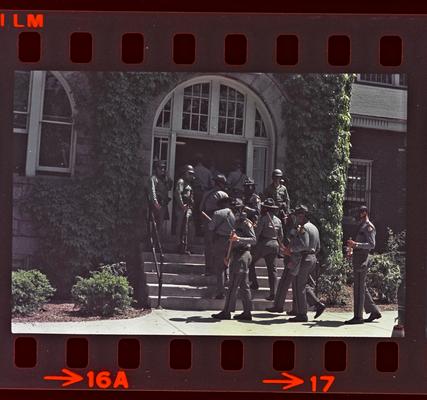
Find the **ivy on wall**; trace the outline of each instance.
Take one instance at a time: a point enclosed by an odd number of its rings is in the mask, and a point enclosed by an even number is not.
[[[77,103],[76,127],[86,124],[95,141],[92,152],[94,171],[86,176],[62,179],[38,177],[24,208],[30,213],[41,236],[38,258],[41,266],[59,289],[59,295],[67,296],[76,276],[101,264],[127,260],[130,278],[136,282],[141,276],[140,244],[144,229],[144,177],[147,173],[142,166],[142,127],[148,102],[162,90],[176,80],[175,74],[163,73],[148,74],[115,72],[87,73],[86,88],[78,87],[76,79],[73,91]],[[136,296],[140,295],[136,289]]]
[[[319,282],[319,289],[329,302],[334,303],[338,301],[345,282],[345,273],[342,250],[342,227],[343,205],[347,176],[347,171],[350,160],[350,100],[353,75],[345,74],[324,74],[280,75],[275,76],[283,85],[289,101],[283,103],[282,110],[286,125],[287,144],[285,169],[288,180],[287,185],[293,204],[306,204],[313,213],[313,221],[320,230],[322,250],[321,255],[321,262],[323,269]]]
[[[150,102],[160,92],[176,85],[182,76],[174,73],[149,73],[100,72],[87,74],[86,87],[79,88],[76,78],[73,88],[77,106],[76,126],[82,125],[94,139],[92,153],[94,169],[90,175],[63,179],[38,177],[25,207],[30,212],[41,237],[38,264],[48,275],[60,294],[67,296],[76,276],[81,275],[102,263],[111,263],[126,260],[130,281],[134,284],[135,296],[145,305],[148,300],[144,285],[140,245],[144,232],[144,175],[142,155],[142,129],[145,119],[153,117],[145,114]],[[320,282],[321,291],[328,294],[329,300],[336,301],[344,282],[344,272],[339,270],[342,263],[342,207],[349,161],[350,135],[350,120],[349,107],[352,75],[309,74],[305,75],[274,74],[282,85],[290,100],[283,103],[283,115],[286,125],[287,144],[286,153],[286,174],[289,179],[288,188],[293,204],[304,203],[312,209],[321,232],[324,263],[327,267]]]

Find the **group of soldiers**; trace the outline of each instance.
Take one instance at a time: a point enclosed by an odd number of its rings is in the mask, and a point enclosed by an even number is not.
[[[269,294],[267,300],[274,301],[274,306],[265,309],[270,312],[282,313],[288,290],[293,288],[293,305],[289,322],[307,322],[308,305],[314,306],[316,318],[322,314],[326,307],[316,296],[310,283],[320,249],[319,229],[310,221],[310,213],[306,205],[300,205],[291,211],[289,196],[281,169],[275,169],[272,174],[272,181],[259,196],[256,192],[256,182],[244,174],[240,163],[236,162],[234,170],[227,177],[219,172],[212,177],[212,172],[203,165],[201,158],[197,157],[195,165],[185,165],[174,189],[177,245],[179,252],[190,254],[189,234],[191,221],[203,233],[206,265],[206,275],[216,276],[215,299],[225,299],[223,311],[211,316],[217,319],[230,319],[235,307],[238,293],[243,303],[243,313],[233,316],[240,320],[252,320],[251,290],[259,290],[255,264],[264,257],[268,274]],[[361,222],[354,242],[351,238],[346,244],[354,253],[353,259],[354,275],[354,318],[345,323],[353,324],[379,319],[381,315],[371,298],[365,284],[369,252],[375,245],[375,228],[368,218],[367,209],[361,209],[359,215]],[[152,214],[160,232],[163,232],[164,221],[168,218],[169,191],[173,188],[173,182],[167,175],[165,161],[157,161],[154,167],[154,173],[149,180],[148,197]],[[278,284],[275,263],[278,256],[284,259],[284,269]],[[372,315],[363,321],[363,308]]]

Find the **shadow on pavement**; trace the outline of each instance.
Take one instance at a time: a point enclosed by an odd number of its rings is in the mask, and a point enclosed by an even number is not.
[[[266,312],[264,313],[256,313],[258,314],[252,313],[252,317],[257,318],[267,318],[282,317],[287,315],[283,313],[272,313]]]
[[[181,322],[190,323],[194,322],[199,323],[216,323],[221,321],[222,320],[211,318],[212,317],[193,316],[189,316],[191,317],[183,318],[178,318],[180,317],[173,318],[169,318],[170,321],[177,322]]]
[[[337,327],[345,325],[343,321],[334,321],[326,320],[328,321],[316,320],[312,320],[314,321],[309,321],[309,323],[304,323],[304,325],[310,327],[310,328],[315,327]]]

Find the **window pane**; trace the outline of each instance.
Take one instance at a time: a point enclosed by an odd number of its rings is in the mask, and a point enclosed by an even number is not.
[[[236,97],[236,91],[234,89],[230,88],[229,87],[229,91],[228,95],[229,99],[234,101]]]
[[[200,101],[199,99],[193,98],[192,103],[192,112],[193,114],[197,114],[199,113]]]
[[[220,98],[222,98],[226,99],[227,97],[227,87],[224,85],[220,85]]]
[[[193,96],[197,96],[199,97],[201,93],[201,84],[196,84],[194,85],[193,86]]]
[[[15,72],[14,93],[14,111],[28,112],[29,87],[30,77],[30,72],[19,71]]]
[[[39,166],[54,167],[69,168],[70,151],[71,143],[71,125],[67,125],[46,123],[42,123],[41,132],[39,162]]]
[[[236,104],[237,108],[236,113],[236,117],[240,118],[244,118],[243,117],[244,106],[243,103],[238,103]]]
[[[234,120],[232,119],[227,119],[227,134],[234,134]]]
[[[233,117],[236,115],[234,114],[235,108],[235,104],[233,103],[228,103],[227,112],[227,116],[229,117]]]
[[[198,129],[198,116],[196,115],[192,115],[191,122],[191,130],[193,130],[197,131]]]
[[[226,101],[220,100],[219,109],[219,115],[221,116],[225,116],[226,114]]]
[[[183,110],[185,112],[190,112],[191,110],[191,97],[184,97],[184,101]]]
[[[219,118],[218,131],[220,133],[225,133],[225,128],[226,124],[225,122],[225,118],[221,118],[221,117]]]
[[[237,122],[236,123],[235,134],[240,135],[244,134],[243,133],[243,120],[239,119],[235,121]]]
[[[71,122],[71,118],[72,114],[70,102],[65,90],[62,85],[58,80],[52,73],[48,72],[46,75],[45,89],[43,111],[43,119],[51,121],[62,121]]]
[[[254,175],[253,177],[256,183],[257,183],[257,187],[262,191],[265,186],[266,163],[267,148],[261,147],[254,147],[253,160]]]
[[[170,126],[170,112],[168,111],[169,112],[165,112],[164,115],[163,126],[169,128]]]
[[[183,119],[182,128],[185,129],[190,129],[190,114],[186,113],[183,114]]]
[[[26,158],[27,150],[27,145],[28,135],[26,134],[18,133],[13,136],[14,138],[14,172],[15,172],[21,175],[25,175]]]
[[[207,116],[201,116],[200,119],[200,130],[206,132],[207,130],[207,124],[208,120]]]
[[[208,115],[208,100],[201,100],[201,114]]]
[[[207,98],[209,98],[209,87],[210,87],[209,83],[206,83],[202,84],[202,97]]]
[[[14,113],[14,122],[13,127],[16,129],[22,129],[27,130],[27,118],[28,114]]]

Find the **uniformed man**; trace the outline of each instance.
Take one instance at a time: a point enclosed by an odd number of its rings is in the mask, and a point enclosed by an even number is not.
[[[250,247],[256,243],[256,236],[253,228],[253,224],[247,217],[246,213],[243,211],[244,205],[242,200],[236,199],[233,207],[236,211],[236,221],[234,233],[229,239],[232,246],[231,251],[229,271],[229,285],[223,310],[217,314],[213,314],[212,317],[218,319],[231,319],[231,312],[235,311],[235,306],[237,294],[239,292],[243,305],[243,313],[234,316],[233,318],[239,320],[251,320],[252,302],[248,279],[248,270],[251,260]]]
[[[279,169],[275,169],[272,174],[272,182],[264,191],[263,195],[263,199],[272,198],[277,206],[279,207],[279,211],[278,216],[282,222],[284,228],[286,221],[286,217],[290,212],[290,201],[288,192],[286,187],[283,183],[283,172]]]
[[[191,254],[189,249],[190,223],[192,220],[192,210],[194,203],[193,191],[192,184],[194,180],[194,168],[190,165],[185,165],[183,169],[183,176],[176,182],[174,194],[175,202],[176,226],[176,234],[178,241],[178,252],[182,254]]]
[[[202,200],[204,193],[212,187],[212,175],[210,171],[206,166],[203,161],[203,154],[197,153],[194,162],[194,172],[195,170],[193,185],[194,204],[193,213],[193,220],[197,236],[201,236],[203,233],[203,218],[200,211],[200,204]]]
[[[375,248],[375,238],[376,232],[375,227],[369,219],[367,206],[360,206],[358,215],[360,223],[356,235],[355,240],[349,239],[346,245],[353,250],[352,260],[354,283],[353,291],[354,303],[354,317],[344,323],[349,324],[361,324],[365,322],[370,322],[380,318],[382,316],[378,308],[375,304],[366,286],[366,276],[371,261],[369,255],[370,251]],[[367,319],[363,320],[363,310],[371,314]]]
[[[208,229],[212,236],[212,251],[213,265],[216,277],[216,294],[215,299],[223,299],[225,291],[224,283],[225,279],[225,267],[224,260],[226,256],[229,243],[229,239],[235,226],[235,216],[230,207],[231,199],[227,193],[221,191],[218,194],[217,206],[218,210],[213,213],[212,218],[208,223]]]
[[[250,178],[247,178],[244,183],[244,189],[243,202],[245,206],[245,210],[249,219],[255,224],[256,224],[260,214],[261,208],[261,199],[259,195],[255,191],[255,187],[256,185],[254,180]]]
[[[226,181],[226,177],[221,174],[214,177],[215,186],[207,191],[205,191],[199,207],[200,212],[204,212],[210,219],[212,217],[214,212],[218,209],[218,204],[217,202],[225,192]],[[205,256],[206,274],[211,275],[215,274],[215,268],[213,264],[212,243],[212,235],[208,228],[208,224],[209,220],[202,216],[202,222],[204,237],[205,252]]]
[[[279,253],[280,243],[283,243],[283,235],[282,224],[280,220],[274,213],[277,212],[278,208],[275,204],[273,199],[267,198],[261,205],[261,214],[255,230],[257,239],[257,243],[253,251],[253,257],[249,272],[249,281],[250,279],[252,289],[259,289],[255,268],[255,264],[259,259],[264,258],[267,268],[270,293],[266,300],[275,300],[276,273],[275,260]]]
[[[284,306],[288,291],[292,284],[293,292],[293,310],[287,314],[290,315],[297,315],[296,281],[295,277],[298,275],[300,268],[303,254],[294,250],[299,246],[299,241],[296,222],[294,213],[292,213],[290,217],[290,221],[293,221],[292,226],[293,226],[289,233],[288,252],[288,256],[284,259],[286,260],[285,265],[277,290],[273,307],[267,308],[265,311],[282,313],[284,310]],[[318,318],[324,311],[326,307],[317,297],[314,292],[312,287],[307,283],[305,288],[306,294],[306,298],[308,305],[315,306],[315,313],[314,318]]]
[[[168,205],[171,199],[169,196],[169,192],[172,188],[173,183],[166,173],[166,161],[162,160],[154,162],[154,174],[149,179],[147,187],[147,194],[150,210],[153,214],[155,220],[160,234],[164,233],[164,221],[169,219]]]
[[[308,213],[308,207],[301,205],[295,208],[296,226],[297,224],[295,235],[290,242],[290,247],[291,257],[295,257],[296,262],[295,266],[296,270],[295,284],[296,312],[296,316],[287,320],[290,322],[304,322],[308,321],[307,312],[306,287],[309,275],[314,269],[317,262],[316,254],[320,251],[320,241],[319,232],[316,226],[309,220]]]
[[[229,195],[235,198],[242,198],[244,191],[244,183],[247,179],[247,176],[243,173],[242,168],[241,160],[237,160],[233,166],[233,170],[229,174],[227,178],[227,188]]]

